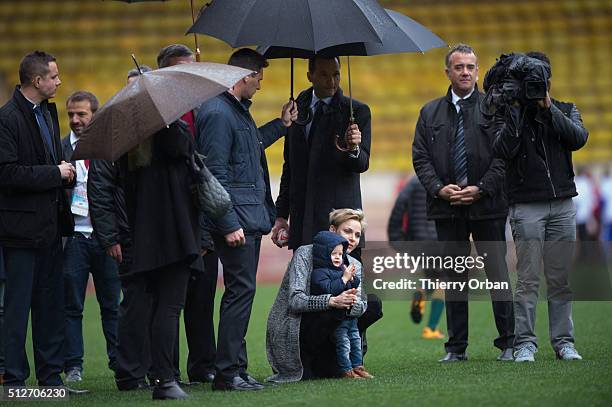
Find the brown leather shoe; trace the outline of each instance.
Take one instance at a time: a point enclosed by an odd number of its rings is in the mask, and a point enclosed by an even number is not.
[[[355,367],[353,370],[354,374],[362,378],[370,379],[374,378],[374,376],[367,372],[362,364],[361,366]]]
[[[362,379],[364,378],[357,374],[356,374],[354,370],[350,370],[345,372],[343,372],[341,377],[343,378]]]

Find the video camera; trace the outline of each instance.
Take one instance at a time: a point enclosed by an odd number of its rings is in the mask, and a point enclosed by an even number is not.
[[[483,87],[486,93],[481,106],[483,113],[490,116],[494,115],[497,111],[517,102],[522,106],[526,106],[534,101],[546,98],[551,71],[550,67],[547,63],[520,53],[513,53],[501,55],[485,76]]]

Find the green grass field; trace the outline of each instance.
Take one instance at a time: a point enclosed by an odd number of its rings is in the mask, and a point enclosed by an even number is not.
[[[369,381],[323,380],[281,385],[258,392],[240,393],[213,393],[209,385],[190,387],[191,400],[176,402],[186,406],[256,406],[265,407],[295,405],[314,406],[350,405],[375,406],[480,406],[501,405],[514,406],[612,406],[612,302],[581,302],[574,305],[574,317],[578,349],[584,358],[582,362],[563,362],[556,360],[548,341],[548,327],[545,303],[541,301],[538,312],[538,335],[540,339],[540,349],[533,364],[505,363],[494,361],[498,353],[492,344],[495,332],[490,303],[471,302],[469,362],[441,365],[436,362],[443,354],[442,341],[427,341],[420,338],[423,322],[418,327],[409,320],[407,302],[387,301],[384,305],[384,318],[368,331],[369,352],[366,357],[366,368],[377,377]],[[98,307],[94,297],[88,296],[84,325],[86,350],[83,382],[79,387],[91,390],[90,394],[73,398],[68,402],[73,405],[104,406],[151,405],[150,392],[118,392],[115,387],[112,372],[106,368],[105,346],[101,330]],[[263,379],[271,373],[265,354],[265,326],[267,315],[277,290],[276,285],[261,285],[258,289],[248,335],[250,371],[256,378]],[[182,333],[181,368],[185,370],[186,350],[185,339]],[[23,401],[10,404],[24,406]],[[441,325],[445,332],[444,319]]]

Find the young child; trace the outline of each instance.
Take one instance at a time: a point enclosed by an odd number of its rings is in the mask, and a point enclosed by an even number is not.
[[[348,245],[347,240],[335,233],[327,231],[317,233],[313,241],[313,271],[311,277],[311,295],[329,294],[336,296],[349,289],[359,287],[360,281],[356,273],[355,265],[349,265],[346,253]],[[340,323],[335,332],[337,361],[343,377],[352,378],[374,378],[364,369],[361,347],[361,340],[357,325],[357,318],[347,318]]]

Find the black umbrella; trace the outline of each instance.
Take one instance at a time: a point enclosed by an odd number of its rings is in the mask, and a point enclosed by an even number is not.
[[[195,49],[196,55],[195,53],[196,61],[199,62],[200,60],[200,50],[198,44],[197,34],[194,33]],[[128,3],[144,2],[149,1],[168,1],[166,0],[117,0],[115,1],[120,1]],[[195,21],[195,17],[193,0],[190,0],[191,11],[192,19],[192,23],[196,22]]]
[[[432,48],[448,46],[443,40],[424,26],[411,18],[395,11],[388,9],[384,9],[395,24],[391,26],[384,26],[380,29],[383,36],[382,42],[357,42],[340,44],[322,49],[316,52],[308,49],[293,48],[284,46],[275,46],[259,47],[258,50],[267,58],[292,58],[292,79],[293,77],[293,58],[309,58],[315,55],[330,56],[347,56],[347,62],[351,119],[353,118],[351,77],[350,70],[350,56],[365,56],[413,52],[423,52]]]
[[[209,35],[222,40],[235,48],[245,46],[272,45],[294,49],[302,49],[315,52],[335,45],[356,42],[366,42],[381,43],[386,28],[396,25],[376,0],[214,0],[208,7],[202,10],[198,18],[187,33],[199,33]],[[293,100],[293,80],[290,99]]]
[[[374,0],[219,0],[214,0],[209,6],[202,10],[198,18],[188,32],[206,34],[225,41],[234,48],[266,44],[306,49],[316,51],[338,44],[364,41],[381,43],[384,26],[395,25],[381,6]]]

